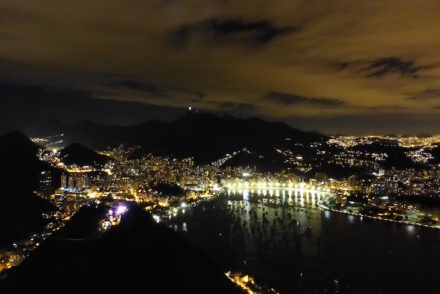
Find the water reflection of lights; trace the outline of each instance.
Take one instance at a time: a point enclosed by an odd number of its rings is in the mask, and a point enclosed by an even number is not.
[[[248,190],[244,190],[242,194],[243,194],[243,199],[244,201],[248,201],[249,199],[249,191]]]
[[[306,205],[310,205],[315,208],[326,195],[326,193],[324,190],[314,189],[304,189],[296,188],[286,189],[281,187],[279,188],[269,189],[265,188],[249,189],[233,189],[227,190],[227,196],[236,195],[240,195],[243,197],[243,201],[248,202],[251,198],[255,197],[259,197],[268,198],[269,202],[278,205],[284,204],[293,205],[297,203],[304,208]],[[287,199],[286,194],[288,197]]]
[[[295,189],[311,191],[317,191],[321,190],[324,191],[329,192],[329,188],[318,187],[312,186],[305,183],[294,184],[291,182],[286,183],[282,183],[275,181],[271,181],[267,182],[263,181],[258,182],[248,181],[241,181],[239,182],[230,182],[226,184],[226,189],[233,190],[243,188],[243,187],[251,189],[275,189],[273,190],[280,189],[291,189],[289,190]]]
[[[353,223],[354,219],[354,216],[352,215],[348,215],[348,219],[350,223]]]
[[[319,199],[326,196],[326,191],[322,190],[310,189],[296,189],[298,188],[286,189],[281,187],[277,188],[256,188],[251,187],[247,188],[227,189],[227,193],[228,195],[232,194],[243,193],[243,191],[247,191],[252,194],[256,194],[259,196],[263,195],[264,196],[268,195],[278,197],[281,195],[285,195],[286,191],[289,196],[295,195],[296,198],[299,194],[302,197],[311,198],[311,197]]]

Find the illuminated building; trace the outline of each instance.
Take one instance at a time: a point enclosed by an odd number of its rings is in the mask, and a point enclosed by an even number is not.
[[[71,190],[75,189],[76,185],[75,186],[75,181],[74,177],[70,176],[69,175],[68,182],[68,188]]]
[[[67,188],[67,183],[68,185],[67,180],[67,175],[63,174],[61,177],[61,188]]]
[[[45,171],[41,173],[41,177],[39,185],[39,193],[42,197],[49,198],[51,194],[52,190],[52,176],[50,171]]]

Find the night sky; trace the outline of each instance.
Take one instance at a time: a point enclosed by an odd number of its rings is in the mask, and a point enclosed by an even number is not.
[[[151,118],[171,119],[190,105],[204,111],[245,116],[257,116],[271,120],[281,120],[301,129],[335,133],[369,134],[374,133],[440,133],[440,1],[436,0],[302,1],[289,0],[261,1],[191,0],[187,1],[167,0],[146,1],[134,0],[1,0],[0,8],[0,109],[4,123],[14,124],[13,118],[26,116],[28,123],[35,119],[63,119],[68,123],[89,120],[105,123],[124,124],[138,123]]]

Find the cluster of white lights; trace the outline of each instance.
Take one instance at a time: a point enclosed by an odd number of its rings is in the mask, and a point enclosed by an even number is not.
[[[239,189],[237,190],[246,189],[292,189],[304,191],[318,191],[329,192],[329,189],[322,189],[319,187],[315,188],[314,186],[309,187],[309,186],[303,183],[298,184],[294,184],[290,182],[288,183],[272,182],[241,182],[235,183],[228,183],[227,186],[228,189]]]

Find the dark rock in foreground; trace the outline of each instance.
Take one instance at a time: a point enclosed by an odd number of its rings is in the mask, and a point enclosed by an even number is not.
[[[100,291],[100,293],[153,293],[242,293],[227,280],[221,269],[216,267],[208,258],[191,247],[171,231],[154,223],[151,216],[133,204],[123,219],[120,225],[103,234],[90,234],[90,228],[94,226],[98,218],[104,216],[103,208],[85,207],[72,219],[70,224],[40,247],[20,266],[10,272],[8,278],[0,286],[5,292],[31,289],[35,291],[47,293],[63,291]],[[81,237],[81,228],[85,229]]]
[[[0,195],[0,247],[5,247],[10,246],[12,242],[25,237],[32,232],[41,230],[46,223],[41,214],[47,212],[55,208],[49,202],[34,195],[33,191],[37,190],[42,171],[52,169],[45,163],[37,159],[38,146],[30,141],[25,135],[18,132],[12,132],[0,138],[0,185],[2,188]]]

